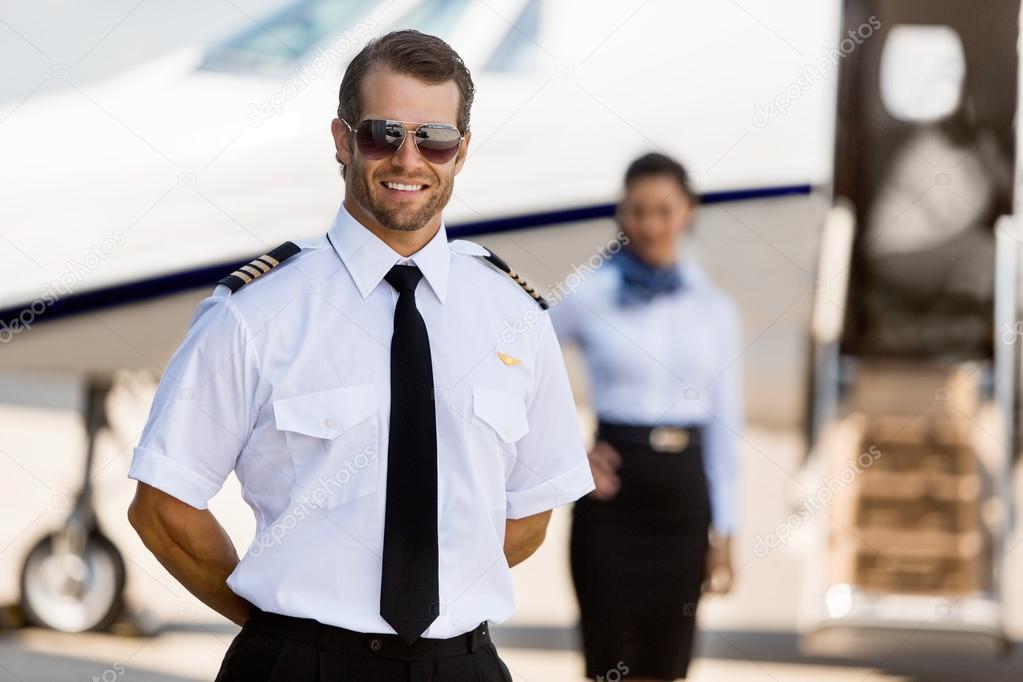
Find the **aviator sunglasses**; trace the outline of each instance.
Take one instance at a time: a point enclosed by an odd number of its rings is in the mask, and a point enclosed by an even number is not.
[[[409,133],[402,121],[378,119],[365,119],[354,128],[343,118],[341,120],[355,135],[356,144],[360,152],[369,160],[379,160],[398,152]],[[451,160],[456,154],[464,136],[454,125],[434,123],[421,123],[411,132],[416,148],[427,161],[434,164],[443,164]]]

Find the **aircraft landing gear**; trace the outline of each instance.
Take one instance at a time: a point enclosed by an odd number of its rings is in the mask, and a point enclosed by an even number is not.
[[[66,632],[107,629],[122,612],[126,573],[124,561],[120,553],[99,527],[92,499],[91,471],[94,458],[97,434],[107,423],[106,402],[111,386],[106,382],[90,381],[86,388],[85,421],[87,433],[87,448],[83,479],[71,512],[63,528],[42,538],[29,552],[23,565],[20,580],[22,613],[30,624]]]

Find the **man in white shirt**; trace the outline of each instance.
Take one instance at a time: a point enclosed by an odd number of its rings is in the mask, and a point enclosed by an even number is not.
[[[198,598],[243,627],[225,655],[217,680],[511,680],[489,637],[488,621],[501,622],[514,611],[509,567],[527,558],[542,542],[551,510],[594,489],[559,347],[542,298],[486,248],[466,241],[448,242],[441,214],[466,156],[473,81],[458,55],[440,38],[401,30],[371,41],[346,69],[332,132],[346,187],[345,198],[327,235],[307,244],[286,243],[222,279],[195,314],[187,337],[167,368],[128,475],[140,482],[128,516],[145,543],[169,571]],[[233,470],[257,519],[256,534],[242,560],[206,505]]]

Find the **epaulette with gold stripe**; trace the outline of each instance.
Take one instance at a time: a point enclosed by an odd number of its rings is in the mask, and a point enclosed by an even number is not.
[[[502,259],[487,248],[475,242],[464,240],[452,240],[448,243],[452,249],[459,253],[478,257],[487,261],[509,276],[527,293],[533,298],[542,309],[549,310],[549,303],[530,285]]]
[[[232,293],[237,292],[240,288],[265,274],[301,251],[301,247],[289,241],[284,243],[265,254],[254,259],[218,281],[217,283],[227,286]]]
[[[549,309],[549,304],[544,298],[501,258],[488,249],[486,249],[488,253],[482,257],[494,265],[507,274],[529,294],[538,304],[541,308],[545,310]]]

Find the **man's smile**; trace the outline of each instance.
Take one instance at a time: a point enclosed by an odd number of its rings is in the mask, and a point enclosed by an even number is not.
[[[384,194],[389,197],[398,198],[409,198],[421,196],[430,188],[430,185],[423,183],[400,182],[394,181],[382,181],[378,184],[384,189]]]

